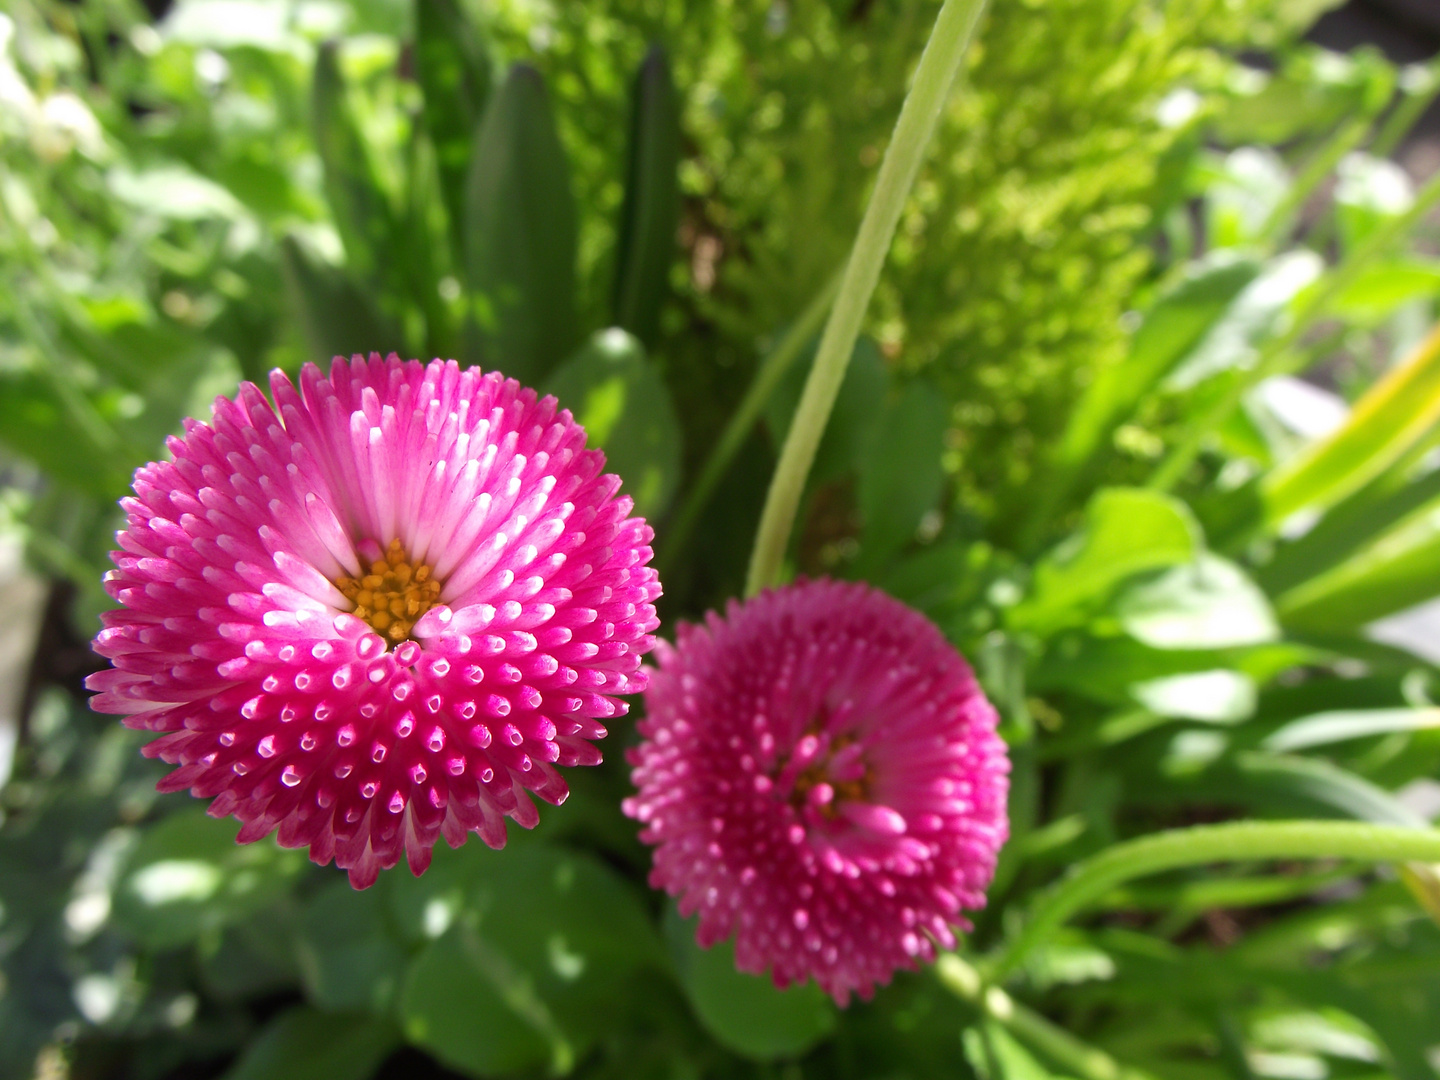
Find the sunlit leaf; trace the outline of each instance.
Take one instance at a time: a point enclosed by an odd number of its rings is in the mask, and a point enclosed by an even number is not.
[[[674,493],[681,469],[681,433],[667,387],[637,340],[625,331],[613,328],[596,334],[589,343],[560,367],[544,383],[545,392],[555,394],[562,408],[568,408],[586,431],[589,445],[601,447],[606,453],[606,470],[620,475],[625,484],[621,491],[634,497],[637,514],[653,519],[662,515]]]
[[[831,1032],[837,1023],[837,1012],[830,998],[811,982],[780,991],[766,975],[752,975],[736,971],[733,942],[723,942],[704,950],[696,944],[694,920],[684,920],[671,908],[667,908],[665,932],[679,980],[698,1019],[721,1044],[749,1058],[762,1061],[799,1056]]]

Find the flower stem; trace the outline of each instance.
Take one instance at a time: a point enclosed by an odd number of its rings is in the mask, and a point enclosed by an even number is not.
[[[834,301],[841,279],[837,273],[811,302],[762,361],[744,397],[731,417],[666,533],[657,561],[664,570],[672,566],[685,549],[695,525],[730,463],[744,442],[780,380],[820,328]]]
[[[917,67],[844,271],[838,293],[769,488],[751,558],[746,588],[748,597],[777,582],[805,483],[906,200],[981,13],[986,0],[945,0]]]
[[[958,996],[969,1001],[1053,1062],[1083,1080],[1152,1080],[1149,1074],[1121,1064],[1104,1052],[1083,1042],[1011,997],[1001,987],[985,985],[979,972],[955,953],[941,955],[936,965],[936,973],[942,984]]]
[[[1022,963],[1031,950],[1078,911],[1126,881],[1160,871],[1221,861],[1308,858],[1343,858],[1371,862],[1440,862],[1440,830],[1336,821],[1263,822],[1245,821],[1161,832],[1114,846],[1085,862],[1040,897],[1023,928],[986,966],[987,982],[996,983]]]

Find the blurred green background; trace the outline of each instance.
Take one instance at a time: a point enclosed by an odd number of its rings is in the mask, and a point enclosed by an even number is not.
[[[816,335],[939,0],[180,0],[155,12],[128,0],[8,0],[0,16],[0,863],[0,1077],[267,1078],[404,1076],[1169,1078],[1435,1080],[1440,1066],[1440,873],[1300,859],[1173,872],[1125,886],[1042,944],[1006,987],[1041,1027],[987,1014],[929,971],[911,974],[841,1014],[811,986],[784,993],[734,971],[725,947],[703,954],[667,899],[644,888],[648,856],[619,810],[631,724],[616,725],[603,767],[571,771],[574,796],[503,850],[441,851],[423,879],[393,870],[365,894],[268,840],[246,847],[186,795],[159,796],[138,735],[86,710],[81,689],[121,496],[135,467],[164,454],[163,438],[246,378],[370,349],[498,367],[573,409],[656,529],[665,632],[739,592],[766,486]],[[1232,819],[1351,819],[1428,829],[1440,810],[1440,614],[1424,605],[1440,595],[1440,260],[1437,42],[1424,1],[1325,14],[1325,0],[993,0],[905,214],[807,490],[790,569],[872,581],[927,613],[974,663],[1002,716],[1015,763],[1011,843],[965,954],[983,955],[1015,934],[1038,892],[1083,859],[1161,829]],[[1371,20],[1390,51],[1354,44]]]

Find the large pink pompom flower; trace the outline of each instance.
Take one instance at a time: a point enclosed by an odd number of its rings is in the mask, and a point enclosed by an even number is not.
[[[645,824],[640,838],[656,846],[651,883],[679,897],[681,914],[700,913],[698,942],[707,947],[735,933],[736,967],[756,974],[768,969],[779,987],[812,977],[843,1006],[853,991],[867,998],[898,969],[935,956],[935,944],[953,948],[952,925],[966,926],[960,910],[981,907],[1007,828],[1008,762],[994,713],[966,663],[927,618],[868,585],[821,580],[769,591],[699,625],[681,625],[676,647],[660,642],[640,730],[645,741],[628,755],[639,794],[625,802],[625,812]]]
[[[115,666],[89,679],[98,711],[125,714],[128,726],[165,733],[144,751],[178,766],[159,786],[214,799],[209,813],[241,819],[240,842],[254,841],[276,829],[283,846],[308,846],[316,863],[337,862],[362,889],[405,854],[414,873],[424,872],[439,835],[456,847],[474,830],[493,848],[504,845],[506,815],[531,828],[539,819],[527,791],[558,804],[568,791],[555,766],[598,763],[604,720],[628,709],[609,695],[644,690],[640,658],[652,645],[659,582],[649,562],[652,530],[638,517],[568,411],[497,373],[374,355],[335,361],[329,377],[307,364],[298,389],[279,371],[271,376],[274,407],[252,383],[215,403],[212,423],[187,422],[186,435],[168,442],[174,460],[139,468],[106,588],[125,608],[107,613],[94,647]]]

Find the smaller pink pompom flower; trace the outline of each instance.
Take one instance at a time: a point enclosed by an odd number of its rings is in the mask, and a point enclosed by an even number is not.
[[[656,846],[650,882],[678,897],[682,914],[700,913],[698,940],[705,948],[735,933],[736,967],[755,974],[769,969],[778,987],[812,978],[843,1006],[852,991],[867,998],[897,970],[934,958],[936,945],[954,947],[953,926],[967,926],[960,911],[983,906],[999,849],[1007,838],[1008,756],[995,730],[997,717],[966,663],[924,616],[870,586],[819,580],[773,590],[680,630],[675,647],[660,641],[640,730],[645,741],[629,755],[638,792],[623,809],[645,825],[640,838]]]
[[[473,830],[491,847],[504,846],[506,816],[529,828],[539,820],[529,792],[557,805],[569,791],[556,767],[598,763],[604,720],[628,710],[614,695],[644,690],[640,658],[653,645],[659,582],[649,563],[651,529],[629,513],[632,505],[568,411],[497,373],[375,355],[302,370],[298,387],[277,370],[271,377],[272,404],[253,383],[216,402],[211,423],[187,422],[185,435],[168,442],[173,459],[139,468],[105,588],[124,608],[107,613],[93,648],[114,666],[89,678],[95,710],[123,714],[129,727],[165,733],[143,751],[177,766],[158,786],[212,799],[211,815],[238,817],[242,843],[278,831],[279,843],[348,869],[352,884],[363,889],[404,854],[416,875],[426,869],[438,837],[458,847]]]

